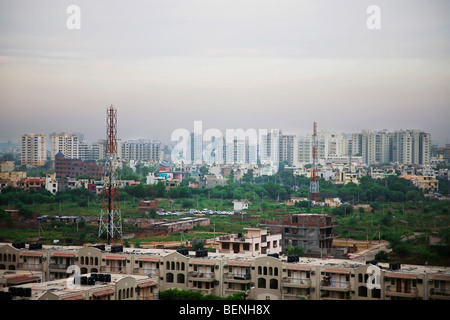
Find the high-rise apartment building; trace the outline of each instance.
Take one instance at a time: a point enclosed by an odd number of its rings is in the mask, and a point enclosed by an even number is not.
[[[135,161],[154,162],[158,162],[162,161],[162,156],[161,143],[158,141],[154,141],[143,139],[137,140],[131,140],[125,141],[121,144],[122,146],[121,155],[122,153],[122,160],[127,161],[133,160]]]
[[[79,140],[78,136],[72,135],[67,135],[66,133],[62,133],[58,135],[51,136],[51,160],[54,161],[55,159],[55,155],[60,152],[64,154],[67,158],[74,159],[80,159],[79,148]]]
[[[297,141],[297,139],[295,135],[285,135],[280,133],[279,140],[279,163],[286,161],[289,165],[293,165],[294,163],[295,152],[298,148],[294,145]]]
[[[418,130],[398,130],[390,134],[390,152],[391,154],[390,161],[406,164],[429,164],[431,156],[431,134]]]
[[[331,156],[336,157],[348,155],[349,143],[342,134],[333,133],[325,131],[317,133],[317,156],[320,162],[327,159]],[[299,137],[296,139],[296,143],[295,164],[300,165],[311,164],[313,159],[312,158],[312,136],[309,134],[304,137]]]
[[[389,144],[389,136],[387,131],[374,132],[366,131],[366,130],[362,132],[361,139],[361,154],[363,158],[363,162],[368,164],[379,163],[386,163],[390,161]]]
[[[47,146],[48,136],[39,134],[34,133],[30,134],[25,134],[22,136],[21,153],[21,164],[34,167],[37,166],[43,166],[47,159]]]

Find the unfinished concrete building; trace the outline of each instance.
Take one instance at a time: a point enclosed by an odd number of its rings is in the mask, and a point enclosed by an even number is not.
[[[331,215],[319,214],[290,214],[282,217],[282,218],[270,220],[262,220],[260,224],[262,226],[270,228],[271,232],[276,233],[281,233],[282,237],[281,244],[283,253],[287,255],[287,250],[290,245],[294,247],[304,247],[305,251],[305,254],[313,256],[328,255],[332,254],[333,238],[338,237],[333,231],[333,227],[337,226],[338,222],[333,222],[333,218]]]

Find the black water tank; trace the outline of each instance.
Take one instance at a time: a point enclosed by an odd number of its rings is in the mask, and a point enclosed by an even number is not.
[[[17,287],[16,290],[16,295],[19,296],[24,296],[24,288],[22,287]]]
[[[111,247],[111,253],[122,252],[123,252],[123,246],[121,245],[114,245],[112,246]]]
[[[188,250],[186,249],[177,249],[177,252],[183,255],[188,256],[189,254]]]
[[[95,285],[95,281],[96,282],[94,278],[93,277],[89,277],[87,281],[87,284],[90,285]]]
[[[24,291],[23,296],[26,297],[31,297],[32,290],[30,289],[32,288],[24,288]]]
[[[30,244],[29,246],[29,250],[38,250],[42,249],[42,243],[33,243],[35,244]]]
[[[279,254],[278,253],[275,253],[271,254],[267,254],[267,256],[276,257],[274,258],[279,258]]]
[[[401,264],[398,262],[391,262],[393,263],[389,263],[389,270],[400,270],[401,268]]]
[[[107,282],[111,282],[111,274],[104,274],[104,281]]]
[[[287,261],[290,262],[299,262],[299,256],[297,255],[289,255]]]
[[[196,255],[194,256],[199,257],[207,257],[208,255],[208,251],[204,249],[202,250],[197,250],[196,253]]]
[[[17,243],[12,243],[12,246],[17,249],[25,248],[25,242],[15,242]]]
[[[12,297],[11,292],[4,292],[0,291],[0,300],[4,301],[5,300],[12,300]]]

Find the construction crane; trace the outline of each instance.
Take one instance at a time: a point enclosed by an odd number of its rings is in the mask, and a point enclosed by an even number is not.
[[[102,200],[102,205],[99,222],[99,238],[106,232],[106,235],[108,246],[111,242],[111,240],[118,241],[122,239],[122,223],[120,207],[119,189],[119,185],[117,177],[117,168],[119,167],[119,163],[117,143],[117,110],[111,105],[107,110],[107,136],[105,152],[107,161],[105,165],[103,193]]]

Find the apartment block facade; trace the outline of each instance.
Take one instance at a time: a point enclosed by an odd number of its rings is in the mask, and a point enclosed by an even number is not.
[[[51,160],[55,160],[55,155],[61,152],[68,158],[75,159],[80,159],[79,146],[79,137],[75,135],[69,135],[65,133],[62,133],[57,135],[51,136],[51,145],[50,149],[51,155]]]
[[[125,291],[117,292],[126,286],[109,286],[99,282],[102,287],[86,286],[82,290],[92,289],[84,292],[71,292],[72,296],[61,293],[48,298],[61,299],[82,295],[79,299],[93,299],[93,292],[103,290],[109,293],[109,299],[137,299],[139,288],[153,288],[146,294],[156,298],[156,292],[173,288],[189,290],[225,297],[237,292],[245,292],[251,300],[296,300],[300,299],[321,300],[450,300],[450,269],[446,267],[388,264],[380,263],[376,266],[371,264],[349,260],[302,258],[291,256],[279,258],[262,254],[253,256],[221,253],[209,253],[205,256],[192,252],[181,253],[173,250],[130,248],[120,252],[103,251],[94,247],[50,247],[37,250],[18,249],[8,244],[0,246],[0,270],[21,270],[29,272],[41,272],[50,284],[64,283],[70,275],[67,271],[70,266],[78,266],[82,275],[89,276],[94,273],[110,274],[113,279],[129,279],[128,287],[133,288],[133,296]],[[18,285],[31,287],[33,296],[45,286],[39,283]],[[9,287],[4,287],[2,291],[7,291]]]
[[[122,150],[121,152],[122,160],[127,161],[133,160],[137,162],[158,162],[162,161],[162,153],[161,144],[159,141],[155,141],[140,139],[142,140],[130,140],[122,142]]]
[[[132,287],[135,293],[141,280],[142,287],[153,287],[151,294],[172,288],[186,289],[223,297],[239,292],[247,293],[250,299],[261,300],[269,299],[274,300],[306,299],[313,300],[395,300],[407,299],[426,300],[450,300],[450,269],[445,267],[387,264],[374,265],[349,260],[300,258],[278,258],[261,254],[254,256],[219,253],[210,253],[206,256],[190,252],[183,254],[174,250],[142,249],[129,249],[124,252],[113,253],[93,247],[54,247],[40,250],[18,249],[6,243],[0,249],[0,269],[8,270],[41,271],[45,276],[45,282],[68,279],[67,267],[74,265],[79,267],[82,275],[88,275],[94,273],[107,273],[119,278],[135,277]],[[119,298],[118,288],[110,288],[109,292]],[[84,299],[89,299],[90,295],[84,295]]]
[[[21,165],[25,165],[33,167],[39,166],[43,166],[47,159],[47,148],[48,136],[35,133],[30,134],[26,134],[22,135],[21,146]]]

